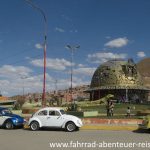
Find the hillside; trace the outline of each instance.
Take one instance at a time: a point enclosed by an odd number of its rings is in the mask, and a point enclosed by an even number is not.
[[[146,58],[142,60],[137,64],[137,66],[139,71],[143,78],[144,82],[145,85],[150,88],[150,58]]]

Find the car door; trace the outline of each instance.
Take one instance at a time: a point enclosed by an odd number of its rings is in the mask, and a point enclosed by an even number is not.
[[[47,110],[43,110],[39,112],[38,111],[37,117],[40,121],[42,125],[42,126],[46,126],[47,122],[48,112]]]
[[[60,113],[59,111],[55,110],[49,110],[49,113],[47,119],[47,126],[50,127],[61,127],[62,126],[64,122],[64,118],[63,117]]]

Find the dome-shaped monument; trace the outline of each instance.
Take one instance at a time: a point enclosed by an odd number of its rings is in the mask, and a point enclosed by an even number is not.
[[[91,100],[96,100],[108,94],[113,94],[115,99],[119,101],[133,101],[142,100],[142,101],[146,99],[146,95],[147,91],[143,84],[142,79],[137,69],[137,67],[135,63],[134,63],[132,59],[127,60],[129,61],[119,60],[111,60],[99,66],[96,70],[92,78],[90,87],[89,91],[91,96]]]

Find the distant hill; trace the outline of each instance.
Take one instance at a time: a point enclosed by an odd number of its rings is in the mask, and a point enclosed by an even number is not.
[[[146,77],[150,77],[150,58],[146,58],[142,60],[137,64],[137,66],[139,71],[141,75]]]
[[[150,58],[146,58],[142,60],[137,64],[137,65],[139,72],[143,78],[144,82],[145,85],[150,88]]]

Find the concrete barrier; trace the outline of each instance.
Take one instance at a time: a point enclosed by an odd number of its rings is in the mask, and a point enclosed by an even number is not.
[[[79,117],[97,117],[98,115],[98,111],[67,111],[67,114],[73,115]]]
[[[116,125],[137,125],[142,123],[142,120],[140,119],[107,119],[93,118],[83,118],[82,120],[84,124],[104,124],[107,125],[105,124],[111,125],[109,124]]]

